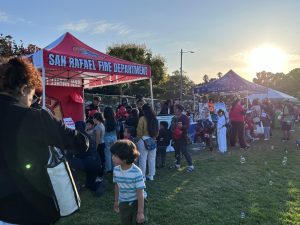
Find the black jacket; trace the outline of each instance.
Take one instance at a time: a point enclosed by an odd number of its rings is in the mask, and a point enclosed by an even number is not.
[[[23,107],[17,103],[16,99],[2,94],[0,94],[0,220],[11,223],[20,224],[46,224],[51,223],[57,220],[59,216],[56,206],[53,200],[53,195],[45,167],[48,161],[49,155],[48,146],[55,146],[64,149],[73,149],[77,151],[84,151],[88,148],[88,143],[83,135],[67,128],[59,121],[54,118],[46,111]]]
[[[159,130],[159,134],[157,138],[157,146],[160,147],[165,147],[169,145],[170,144],[171,136],[171,132],[167,129],[164,128]]]

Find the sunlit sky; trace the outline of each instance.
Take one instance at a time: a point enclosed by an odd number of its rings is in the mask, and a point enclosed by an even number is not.
[[[64,33],[68,31],[85,43],[103,52],[110,46],[117,43],[130,43],[145,44],[154,53],[165,57],[169,75],[180,68],[180,49],[196,52],[183,54],[183,69],[191,79],[197,83],[201,82],[204,74],[214,77],[219,72],[226,73],[230,68],[248,80],[252,80],[256,72],[263,70],[288,73],[292,69],[300,66],[300,34],[299,30],[300,14],[300,1],[294,0],[253,0],[249,1],[231,0],[206,1],[198,0],[173,1],[161,0],[120,0],[102,1],[96,0],[74,1],[64,0],[40,1],[36,0],[18,1],[8,1],[0,0],[0,33],[13,36],[16,41],[22,40],[26,44],[32,43],[41,47],[45,47]]]

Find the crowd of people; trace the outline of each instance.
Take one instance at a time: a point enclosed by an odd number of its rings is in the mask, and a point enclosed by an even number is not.
[[[171,104],[168,100],[162,109],[161,115],[174,115],[170,124],[165,121],[158,122],[156,115],[150,105],[146,103],[143,99],[138,99],[135,104],[129,105],[128,100],[124,97],[114,111],[112,107],[105,107],[103,111],[103,116],[100,108],[101,98],[94,97],[93,102],[86,106],[86,122],[82,121],[77,121],[75,125],[77,130],[80,123],[83,127],[86,123],[86,132],[89,136],[90,142],[95,143],[89,146],[94,149],[90,151],[99,154],[93,159],[98,161],[94,165],[98,165],[91,170],[91,163],[87,168],[80,166],[74,166],[73,160],[80,158],[74,154],[69,160],[75,175],[78,169],[86,172],[86,181],[85,186],[95,193],[96,197],[104,194],[105,190],[105,175],[113,172],[113,181],[116,182],[115,193],[115,211],[120,212],[122,220],[122,224],[132,224],[128,215],[132,215],[139,221],[145,220],[146,216],[144,213],[139,214],[143,207],[146,209],[146,200],[142,201],[140,195],[144,194],[145,200],[147,193],[139,191],[145,187],[145,180],[154,181],[156,173],[156,168],[166,167],[166,149],[172,139],[175,152],[175,164],[168,167],[179,169],[182,154],[188,163],[187,172],[192,172],[194,168],[191,156],[187,150],[187,132],[190,124],[190,120],[187,115],[183,114],[184,110],[183,106],[179,104],[178,100]],[[128,207],[128,201],[132,205],[130,214]],[[137,195],[129,191],[130,187]],[[83,185],[78,185],[80,189]],[[136,209],[132,211],[132,206]]]
[[[145,181],[154,182],[157,168],[166,167],[166,150],[171,142],[175,150],[175,161],[169,168],[179,169],[181,165],[181,160],[184,156],[187,163],[187,172],[193,172],[195,168],[186,144],[190,142],[188,133],[191,119],[178,99],[165,101],[159,115],[173,115],[171,122],[163,121],[158,122],[157,116],[149,104],[145,102],[143,98],[139,98],[134,104],[130,105],[127,98],[123,98],[115,110],[112,106],[105,107],[102,112],[100,108],[101,97],[94,97],[93,102],[85,107],[85,121],[76,121],[74,130],[68,129],[48,111],[40,108],[37,104],[35,93],[40,93],[41,86],[41,79],[39,73],[28,61],[16,57],[0,63],[0,101],[2,106],[0,112],[1,125],[0,134],[0,221],[18,224],[52,224],[60,218],[49,181],[45,175],[45,166],[49,157],[48,146],[55,146],[65,151],[68,160],[79,190],[86,188],[93,192],[95,196],[101,197],[106,191],[106,178],[113,174],[113,181],[115,185],[115,200],[114,207],[115,211],[120,213],[122,224],[132,224],[144,222],[147,218],[147,194],[145,190]],[[261,138],[267,141],[271,138],[273,129],[280,123],[283,133],[282,141],[288,141],[294,121],[299,118],[299,110],[288,102],[274,105],[266,98],[261,104],[257,99],[251,104],[239,99],[234,100],[228,115],[221,109],[215,112],[214,101],[210,99],[204,117],[197,121],[196,136],[206,143],[213,151],[212,136],[216,136],[219,151],[223,153],[227,152],[227,137],[229,132],[229,146],[236,146],[238,140],[240,148],[247,149],[254,140]],[[79,182],[78,175],[81,171],[86,174],[84,184]]]
[[[122,224],[132,224],[144,222],[147,217],[146,212],[147,194],[144,190],[146,180],[154,181],[157,167],[164,167],[166,160],[166,148],[172,138],[174,142],[176,162],[174,168],[180,168],[181,152],[185,157],[188,163],[188,172],[192,172],[194,168],[191,157],[187,150],[187,130],[189,126],[189,118],[181,112],[185,111],[177,101],[166,113],[175,113],[170,127],[164,120],[159,124],[156,115],[151,107],[141,98],[137,100],[135,104],[129,105],[128,100],[124,97],[116,110],[111,107],[105,107],[102,113],[100,108],[101,98],[95,97],[92,103],[86,106],[86,117],[84,121],[75,121],[75,130],[67,128],[48,109],[43,109],[39,104],[42,85],[40,74],[28,60],[19,58],[1,59],[0,66],[0,101],[2,106],[0,112],[1,119],[0,142],[0,222],[6,224],[52,224],[59,219],[60,213],[50,181],[45,168],[49,158],[49,147],[53,146],[62,150],[67,158],[78,189],[86,188],[93,192],[95,196],[102,196],[106,189],[106,181],[104,177],[112,173],[115,184],[115,211],[120,212]],[[78,176],[82,171],[85,175],[84,183],[79,182]]]
[[[208,101],[208,106],[204,111],[202,118],[197,121],[196,135],[195,139],[200,138],[212,151],[212,136],[216,136],[218,149],[221,153],[227,152],[227,138],[229,141],[229,145],[234,148],[238,143],[241,148],[247,150],[253,141],[258,140],[270,141],[272,135],[272,131],[276,128],[281,128],[282,132],[282,136],[281,140],[284,142],[290,140],[291,132],[296,121],[298,121],[300,112],[299,108],[295,103],[294,105],[287,100],[285,101],[273,103],[266,97],[262,102],[258,99],[254,99],[252,103],[246,99],[235,98],[231,104],[227,104],[227,110],[220,109],[216,112],[214,111],[213,100]],[[229,111],[228,115],[225,111]]]

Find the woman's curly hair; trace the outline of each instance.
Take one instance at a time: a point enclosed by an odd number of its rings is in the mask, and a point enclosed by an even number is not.
[[[16,93],[18,88],[19,88],[23,85],[27,85],[30,88],[34,88],[39,91],[43,90],[42,89],[42,84],[41,77],[39,72],[32,64],[28,59],[21,58],[17,57],[11,58],[2,58],[0,61],[0,91],[3,91],[12,93]]]

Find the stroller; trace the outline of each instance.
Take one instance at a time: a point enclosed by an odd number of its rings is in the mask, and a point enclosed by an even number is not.
[[[202,119],[197,122],[195,138],[195,142],[200,142],[206,144],[204,145],[210,148],[208,149],[212,152],[213,148],[212,136],[215,130],[215,126],[213,122],[207,119]]]

